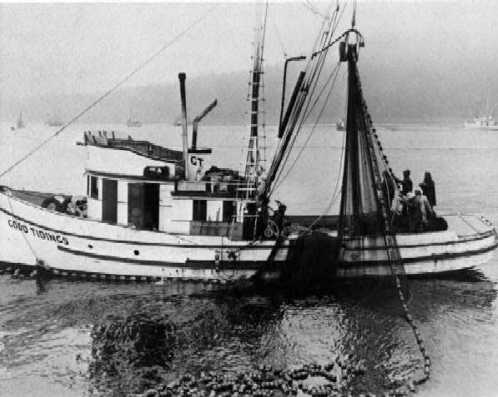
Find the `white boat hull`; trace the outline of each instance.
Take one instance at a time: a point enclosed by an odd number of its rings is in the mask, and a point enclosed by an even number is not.
[[[225,237],[213,236],[195,236],[177,235],[152,231],[141,231],[131,228],[103,223],[75,217],[44,209],[25,201],[0,193],[0,262],[35,266],[40,261],[55,271],[139,277],[195,279],[206,280],[228,280],[244,278],[253,275],[267,259],[274,245],[274,241],[232,241]],[[287,253],[288,241],[275,257],[275,261],[285,261]]]
[[[169,278],[207,280],[233,280],[247,278],[255,274],[267,260],[275,245],[275,241],[232,241],[225,237],[213,236],[190,236],[151,231],[141,231],[126,227],[93,221],[51,211],[0,191],[0,262],[34,266],[38,263],[42,263],[57,273],[65,275],[83,274],[106,277]],[[406,275],[434,274],[457,271],[481,265],[489,260],[497,243],[495,229],[486,220],[473,216],[448,216],[449,230],[441,232],[396,235]],[[345,278],[387,276],[391,275],[383,238],[364,237],[356,240],[346,241],[341,251],[339,263],[335,265],[337,278]],[[289,240],[285,240],[276,253],[273,261],[285,263],[289,248]]]
[[[444,231],[420,233],[401,233],[396,236],[397,247],[403,262],[403,272],[408,275],[437,274],[469,269],[486,263],[492,257],[492,251],[497,245],[497,238],[495,230],[491,223],[482,217],[471,215],[453,215],[444,217],[448,223],[448,230]],[[341,251],[342,265],[338,271],[338,277],[377,276],[388,275],[392,274],[383,237],[362,237],[364,238],[346,241]]]

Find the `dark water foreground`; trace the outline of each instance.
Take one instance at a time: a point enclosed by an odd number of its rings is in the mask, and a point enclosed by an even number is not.
[[[240,395],[249,390],[251,383],[279,382],[290,377],[303,384],[304,389],[329,383],[338,395],[372,392],[376,394],[397,390],[419,374],[423,363],[410,329],[403,318],[398,299],[391,283],[370,283],[315,295],[292,296],[279,290],[230,289],[199,284],[168,282],[162,285],[49,280],[40,283],[33,280],[17,280],[5,275],[0,278],[0,396],[119,396],[139,394],[151,389],[163,390],[168,384],[178,395],[180,388],[174,384],[179,381],[189,390],[199,389],[193,381],[202,381],[202,391],[217,389],[217,395],[235,395],[230,385],[249,384]],[[498,333],[495,284],[487,279],[473,277],[460,280],[410,280],[409,287],[411,291],[410,308],[424,338],[433,363],[432,378],[417,391],[422,395],[470,395],[496,395],[498,384],[493,375],[498,367]],[[265,384],[266,394],[258,391],[255,395],[270,395],[276,384]]]

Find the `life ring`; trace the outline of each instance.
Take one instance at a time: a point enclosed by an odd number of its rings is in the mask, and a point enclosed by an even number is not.
[[[270,238],[275,237],[279,235],[279,229],[276,223],[272,220],[268,220],[267,226],[266,227],[264,231],[264,235],[266,238]]]

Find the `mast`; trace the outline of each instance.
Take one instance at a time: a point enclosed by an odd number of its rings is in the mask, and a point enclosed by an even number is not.
[[[249,98],[250,104],[250,133],[248,145],[248,150],[245,168],[245,177],[247,181],[248,188],[256,185],[258,180],[258,174],[261,170],[261,164],[262,158],[260,150],[260,138],[265,138],[264,133],[260,136],[259,129],[261,122],[259,117],[261,112],[260,102],[265,101],[262,96],[263,86],[263,55],[268,6],[268,2],[265,7],[263,22],[256,30],[255,51],[253,58],[253,65],[250,78],[250,93]],[[249,195],[249,188],[246,193]]]
[[[374,128],[363,96],[357,64],[358,58],[358,50],[362,43],[357,36],[357,43],[349,44],[347,36],[341,47],[341,60],[348,62],[348,94],[345,153],[339,227],[339,237],[347,236],[351,237],[372,235],[385,236],[390,234],[390,199],[397,188],[394,178],[388,164],[387,158],[384,154],[376,132]],[[391,253],[393,258],[396,253]]]

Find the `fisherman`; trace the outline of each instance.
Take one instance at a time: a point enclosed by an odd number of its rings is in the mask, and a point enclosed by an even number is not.
[[[421,189],[415,189],[415,197],[413,198],[414,212],[415,217],[414,221],[415,225],[415,232],[421,232],[427,229],[429,223],[428,219],[436,216],[431,206],[427,197],[423,195]]]
[[[279,201],[275,201],[278,205],[278,207],[273,216],[273,219],[276,224],[278,228],[278,230],[281,234],[283,228],[286,209],[288,207]]]
[[[424,175],[424,180],[419,185],[421,188],[423,193],[427,198],[431,206],[432,207],[436,206],[436,201],[435,184],[431,176],[431,173],[426,171]]]
[[[413,183],[410,177],[410,169],[409,171],[408,169],[403,171],[403,180],[399,181],[402,185],[402,194],[405,195],[406,195],[413,190]]]
[[[400,190],[396,189],[393,194],[394,194],[392,201],[390,211],[391,209],[391,224],[395,232],[402,229],[404,225],[403,213],[405,210],[404,200]]]
[[[413,233],[417,231],[417,227],[421,221],[421,214],[419,210],[419,206],[417,204],[415,200],[415,196],[413,192],[409,192],[404,196],[404,206],[403,217],[405,221],[405,228],[407,225],[408,232]]]
[[[72,196],[67,204],[66,213],[80,217],[82,217],[86,218],[87,216],[87,202],[86,197],[82,196]]]
[[[256,238],[261,239],[263,238],[265,229],[266,229],[268,223],[269,217],[268,211],[269,207],[269,199],[264,194],[260,194],[257,199],[257,205],[256,232]]]

